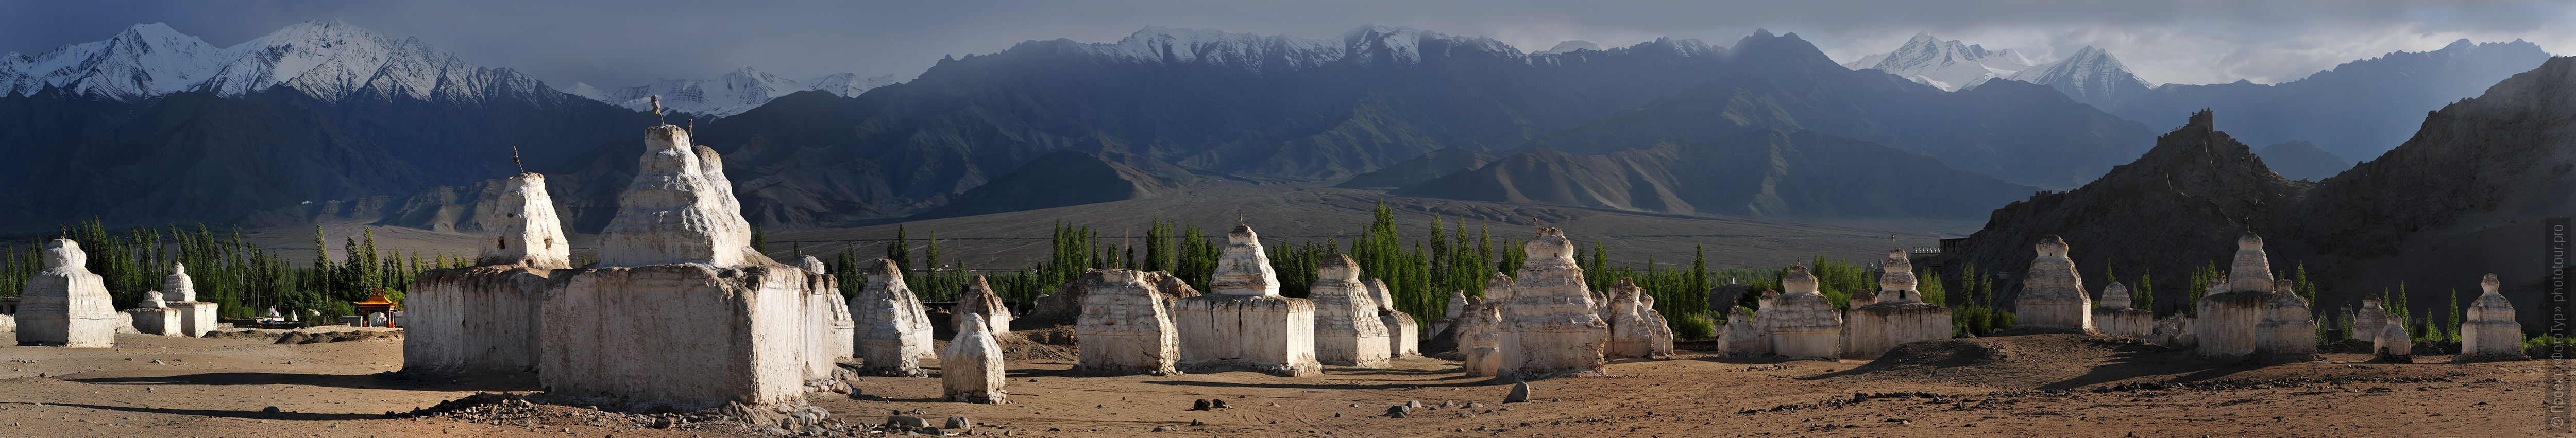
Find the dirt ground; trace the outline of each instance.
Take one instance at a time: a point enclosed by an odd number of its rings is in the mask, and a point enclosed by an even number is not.
[[[2326,362],[2263,366],[2230,366],[2197,361],[2184,351],[2070,335],[2033,335],[1942,341],[1881,364],[1722,358],[1686,351],[1669,360],[1618,359],[1605,376],[1534,381],[1533,403],[1501,403],[1511,383],[1464,377],[1454,361],[1407,359],[1383,369],[1329,368],[1323,378],[1284,378],[1245,372],[1159,376],[1089,376],[1068,372],[1071,360],[1042,351],[1017,354],[1009,374],[1008,405],[940,403],[937,378],[867,378],[853,384],[859,395],[812,393],[813,403],[852,423],[876,423],[892,412],[916,413],[937,425],[953,414],[981,423],[971,434],[1026,436],[1688,436],[2041,436],[2045,437],[2542,436],[2546,361],[2450,364],[2447,357],[2418,357],[2422,364],[2374,364],[2357,354],[2330,354]],[[399,339],[280,345],[259,336],[197,339],[124,334],[114,350],[0,346],[0,436],[382,437],[415,436],[568,436],[677,437],[742,435],[740,428],[665,429],[572,406],[537,405],[538,419],[496,425],[455,418],[385,418],[387,412],[408,411],[485,391],[535,392],[532,374],[425,380],[380,373],[401,368]],[[1404,418],[1385,418],[1389,406],[1412,401],[1426,405]],[[1230,407],[1192,412],[1194,399],[1224,399]],[[1712,349],[1708,343],[1684,343],[1682,349]]]

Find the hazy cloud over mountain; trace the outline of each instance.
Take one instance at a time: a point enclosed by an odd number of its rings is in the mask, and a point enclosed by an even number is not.
[[[2560,54],[2575,50],[2576,2],[2271,1],[2177,0],[2038,2],[2011,0],[1948,2],[1830,0],[1802,2],[1673,0],[1592,2],[1516,0],[1207,2],[1175,0],[1040,1],[1011,0],[724,3],[660,1],[469,1],[427,2],[219,1],[10,2],[0,5],[0,51],[35,54],[69,43],[97,41],[137,22],[162,22],[219,46],[234,44],[298,21],[335,18],[399,37],[417,37],[480,65],[518,68],[552,84],[641,84],[664,78],[710,78],[746,65],[793,78],[844,72],[913,76],[943,56],[997,52],[1021,41],[1066,38],[1088,42],[1114,41],[1148,25],[1329,38],[1364,23],[1403,26],[1454,34],[1491,36],[1526,51],[1544,50],[1568,39],[1620,47],[1661,36],[1729,42],[1758,28],[1798,33],[1841,61],[1891,50],[1919,31],[2050,60],[2089,45],[2114,52],[2143,79],[2155,83],[2276,82],[2295,79],[2333,65],[2399,50],[2433,50],[2461,37],[2483,42],[2527,39]]]

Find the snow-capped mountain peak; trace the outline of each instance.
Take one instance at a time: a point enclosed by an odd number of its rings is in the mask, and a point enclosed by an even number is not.
[[[1975,85],[1994,78],[2010,76],[2032,67],[2031,61],[2015,50],[2008,49],[2000,52],[1990,51],[1979,45],[1969,45],[1957,40],[1942,40],[1924,31],[1916,35],[1895,51],[1869,56],[1843,66],[1855,69],[1875,69],[1898,75],[1914,81],[1946,90],[1954,91]]]
[[[724,117],[742,113],[777,98],[800,91],[816,90],[851,98],[870,89],[896,83],[896,77],[889,75],[862,78],[853,73],[838,73],[806,81],[792,80],[745,66],[724,74],[713,80],[693,79],[665,79],[649,85],[603,90],[579,82],[561,91],[572,94],[639,111],[651,109],[653,95],[660,95],[663,108],[705,117]]]
[[[28,94],[49,86],[122,100],[157,96],[187,89],[215,70],[210,59],[219,49],[197,38],[182,34],[164,24],[155,22],[133,25],[104,41],[68,45],[33,56],[11,54],[0,58],[0,84],[0,94]]]
[[[1597,44],[1582,40],[1570,40],[1561,42],[1549,49],[1542,51],[1533,53],[1530,55],[1539,55],[1567,53],[1579,50],[1604,50]]]
[[[0,59],[0,91],[24,95],[51,86],[86,95],[122,101],[154,98],[176,92],[206,90],[228,98],[284,85],[329,102],[367,92],[376,96],[475,101],[501,88],[543,89],[533,79],[509,70],[477,67],[414,39],[397,40],[338,20],[299,22],[232,47],[217,48],[160,23],[136,24],[106,41],[70,45],[32,57],[13,54]]]
[[[2119,95],[2149,88],[2149,84],[2139,79],[2108,51],[2087,45],[2073,54],[2052,63],[2035,66],[2013,75],[2009,79],[2050,86],[2059,89],[2078,101],[2101,102],[2115,100]]]

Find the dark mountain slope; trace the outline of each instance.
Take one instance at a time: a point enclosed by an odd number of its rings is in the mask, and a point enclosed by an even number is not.
[[[1591,155],[1666,140],[1696,140],[1770,128],[1807,129],[1874,142],[1934,156],[1953,168],[1991,175],[2016,183],[2055,187],[2077,186],[2143,151],[2153,135],[2144,125],[2122,120],[2076,102],[2047,87],[2012,81],[1994,81],[1956,93],[1893,89],[1875,83],[1894,76],[1883,74],[1801,76],[1775,80],[1735,74],[1638,108],[1623,111],[1579,127],[1540,136],[1523,145],[1523,149],[1553,149]]]
[[[1406,186],[1427,181],[1456,172],[1473,169],[1498,159],[1492,155],[1460,148],[1452,147],[1433,151],[1414,158],[1401,161],[1374,171],[1356,176],[1338,185],[1347,188],[1390,188]]]
[[[1171,194],[1196,181],[1198,177],[1170,164],[1130,154],[1116,153],[1091,153],[1070,150],[1050,153],[1015,170],[967,192],[947,206],[910,219],[943,218],[1139,199]]]
[[[2096,279],[2106,265],[2129,277],[2153,269],[2161,309],[2180,310],[2183,283],[2191,269],[2208,264],[2225,265],[2236,237],[2249,229],[2264,236],[2277,275],[2293,275],[2303,267],[2321,290],[2319,309],[2352,306],[2363,295],[2408,285],[2417,291],[2474,290],[2480,274],[2498,273],[2527,322],[2535,322],[2543,218],[2576,215],[2576,130],[2576,58],[2559,57],[2494,85],[2479,97],[2454,103],[2425,117],[2417,136],[2376,159],[2315,183],[2283,180],[2243,147],[2200,117],[2160,139],[2156,149],[2089,186],[2065,193],[2043,194],[1995,211],[1986,228],[1973,235],[1953,257],[2002,276],[1998,291],[2012,290],[2031,257],[2029,245],[2044,234],[2064,235],[2073,246],[2072,257]],[[2411,293],[2418,310],[2444,307],[2440,293]],[[1966,264],[1951,263],[1952,275]]]
[[[2231,132],[2251,144],[2268,144],[2301,140],[2314,141],[2333,154],[2354,159],[2374,157],[2411,137],[2424,113],[2463,98],[2477,96],[2490,85],[2519,72],[2530,70],[2550,57],[2538,45],[2522,41],[2476,44],[2463,39],[2441,49],[2427,52],[2394,52],[2380,57],[2346,63],[2299,80],[2270,85],[2243,82],[2205,85],[2170,84],[2107,98],[2078,98],[2129,120],[2159,120],[2205,107],[2230,116]]]
[[[2265,159],[2272,169],[2286,178],[2304,180],[2321,180],[2351,168],[2354,162],[2335,155],[2312,142],[2304,141],[2292,141],[2270,145],[2257,150],[2257,154]]]
[[[1481,167],[1397,190],[1390,194],[1469,200],[1676,213],[1699,213],[1769,217],[1882,217],[1965,218],[2033,189],[1950,169],[1931,159],[1881,145],[1808,131],[1789,132],[1773,129],[1695,141],[1666,141],[1647,147],[1586,156],[1560,151],[1535,151],[1504,158]]]

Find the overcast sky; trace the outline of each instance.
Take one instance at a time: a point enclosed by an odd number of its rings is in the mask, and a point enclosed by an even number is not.
[[[1488,37],[1534,52],[1574,38],[1617,47],[1666,36],[1728,45],[1757,28],[1801,35],[1841,62],[1892,50],[1918,32],[2051,59],[2089,45],[2107,49],[2150,83],[2280,82],[2390,51],[2425,51],[2465,38],[2480,42],[2529,40],[2556,54],[2576,51],[2576,2],[2141,0],[2103,1],[1991,0],[1936,2],[1906,0],[1726,1],[1688,0],[1620,1],[1444,0],[1439,1],[979,0],[763,2],[751,7],[734,2],[485,0],[407,1],[64,1],[0,0],[0,51],[34,54],[72,43],[102,40],[135,23],[162,22],[220,47],[237,44],[297,21],[335,18],[397,37],[416,37],[484,66],[517,68],[560,88],[579,81],[602,87],[640,85],[661,78],[711,78],[744,65],[799,80],[840,72],[913,77],[942,56],[998,52],[1022,41],[1064,38],[1085,42],[1112,42],[1148,25],[1329,38],[1366,23]]]

